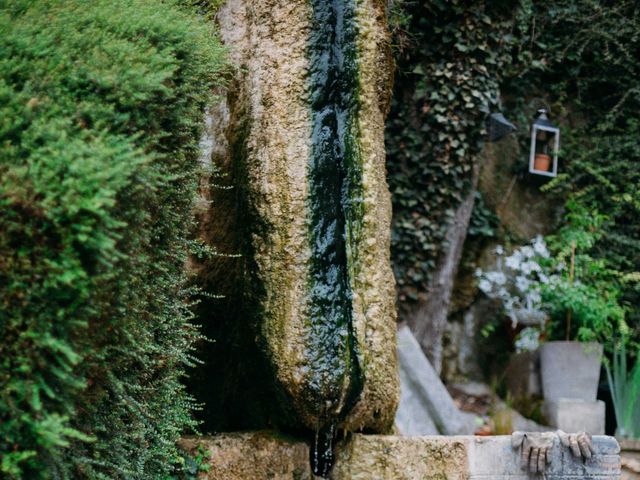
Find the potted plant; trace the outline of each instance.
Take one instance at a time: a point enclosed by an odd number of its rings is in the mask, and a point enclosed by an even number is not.
[[[615,332],[625,328],[623,307],[619,303],[619,290],[616,285],[619,274],[608,267],[603,260],[593,258],[587,254],[601,235],[601,226],[606,217],[585,209],[570,201],[564,225],[555,236],[548,237],[548,243],[540,236],[529,244],[519,248],[507,257],[503,257],[504,251],[500,246],[496,252],[498,256],[498,271],[477,272],[480,289],[491,298],[500,300],[505,311],[515,324],[524,325],[515,341],[516,351],[539,349],[543,393],[546,400],[568,398],[595,401],[597,392],[603,348],[599,342],[613,337]]]
[[[541,346],[540,353],[542,384],[545,400],[568,398],[595,402],[600,374],[603,349],[601,342],[613,337],[618,330],[626,328],[624,322],[625,312],[619,301],[620,293],[617,280],[620,274],[607,266],[604,260],[593,258],[588,253],[602,234],[601,225],[607,218],[594,211],[588,211],[574,202],[569,202],[564,226],[553,236],[549,237],[550,248],[555,253],[545,260],[544,270],[548,272],[549,281],[541,286],[542,301],[550,319],[546,326],[548,341]]]

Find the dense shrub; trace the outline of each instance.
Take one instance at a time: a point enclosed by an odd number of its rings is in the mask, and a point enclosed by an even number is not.
[[[190,399],[179,382],[197,331],[190,325],[184,269],[191,208],[196,184],[198,146],[203,108],[222,65],[221,48],[209,29],[175,2],[146,0],[0,0],[0,478],[166,478],[177,458],[175,440],[184,429],[192,426]]]

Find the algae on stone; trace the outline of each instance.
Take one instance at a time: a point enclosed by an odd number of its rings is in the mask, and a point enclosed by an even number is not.
[[[330,427],[384,432],[392,426],[398,395],[395,349],[395,291],[389,256],[391,206],[385,178],[384,121],[389,100],[392,69],[384,3],[379,0],[227,0],[218,13],[221,35],[236,69],[221,108],[211,108],[216,135],[224,134],[227,152],[220,161],[234,187],[233,222],[204,221],[211,228],[233,230],[243,260],[235,262],[243,289],[234,304],[242,306],[233,320],[248,325],[262,354],[259,367],[270,375],[273,391],[273,416],[264,422],[314,430]],[[209,264],[195,268],[211,285],[233,272]],[[216,238],[214,232],[203,231],[201,237]],[[214,209],[203,217],[225,214]]]

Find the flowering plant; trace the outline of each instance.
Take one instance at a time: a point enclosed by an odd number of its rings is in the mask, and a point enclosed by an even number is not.
[[[525,326],[516,339],[516,350],[532,350],[537,348],[541,331],[548,316],[543,308],[542,299],[542,288],[553,280],[547,273],[543,264],[550,256],[546,243],[542,237],[538,236],[529,244],[518,248],[506,257],[504,247],[498,246],[495,251],[497,258],[497,269],[493,271],[476,270],[476,275],[479,279],[479,289],[490,298],[500,301],[506,315],[511,319],[513,329],[520,324]]]
[[[497,269],[493,271],[476,270],[480,290],[488,296],[501,302],[505,313],[512,321],[513,328],[521,324],[525,327],[516,338],[516,351],[537,349],[542,331],[548,338],[569,340],[573,338],[583,341],[607,341],[615,334],[626,336],[629,328],[625,321],[625,309],[620,300],[620,282],[633,281],[612,268],[602,259],[592,257],[589,252],[601,236],[601,226],[606,218],[594,211],[587,211],[569,202],[564,226],[559,229],[556,235],[549,236],[549,249],[543,237],[538,236],[530,244],[520,247],[507,256],[502,246],[496,247]]]

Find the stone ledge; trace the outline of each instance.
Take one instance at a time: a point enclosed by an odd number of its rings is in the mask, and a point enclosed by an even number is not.
[[[356,434],[339,446],[336,453],[336,463],[331,476],[331,480],[508,480],[540,479],[541,477],[521,471],[517,453],[512,449],[509,436],[480,437],[468,436],[445,436],[409,437]],[[200,445],[209,452],[210,469],[201,479],[232,480],[314,480],[308,464],[309,454],[308,444],[267,432],[225,434],[209,437],[192,437],[182,440],[182,447],[192,452]],[[569,451],[556,443],[552,452],[552,462],[546,476],[547,480],[608,479],[620,479],[621,469],[618,443],[611,437],[597,436],[593,438],[597,455],[584,462],[573,457]]]

